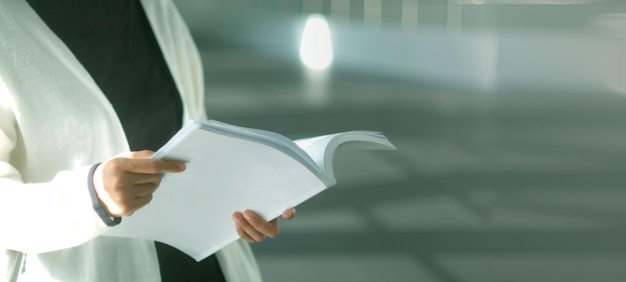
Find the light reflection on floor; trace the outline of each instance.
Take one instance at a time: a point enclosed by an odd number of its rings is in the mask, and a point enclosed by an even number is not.
[[[291,71],[273,65],[267,69],[248,70],[225,81],[211,79],[212,71],[219,72],[219,66],[208,66],[208,108],[213,118],[242,125],[273,130],[293,138],[359,128],[381,130],[401,149],[397,152],[339,151],[335,163],[339,184],[300,206],[298,219],[284,223],[280,237],[254,246],[266,281],[591,281],[620,281],[626,279],[625,206],[626,192],[622,180],[626,167],[625,129],[620,120],[626,117],[626,99],[618,96],[553,93],[506,93],[487,102],[472,100],[471,94],[425,88],[406,82],[338,74],[330,88],[333,102],[324,107],[311,106],[297,96],[304,92]],[[265,79],[253,78],[260,72]]]
[[[383,131],[400,150],[396,152],[339,151],[334,165],[339,184],[298,207],[298,218],[283,223],[280,237],[253,246],[266,281],[431,281],[435,282],[532,281],[626,281],[626,180],[626,96],[607,93],[607,89],[624,90],[624,48],[626,40],[613,31],[606,45],[581,41],[567,33],[549,34],[558,28],[585,29],[604,40],[600,27],[589,28],[588,14],[626,11],[624,4],[617,1],[603,1],[604,5],[559,5],[542,7],[533,5],[464,6],[459,10],[464,31],[493,22],[500,28],[536,28],[544,24],[548,33],[525,33],[500,41],[476,41],[462,37],[457,46],[445,36],[419,33],[441,41],[437,44],[412,40],[401,42],[414,44],[421,53],[415,55],[422,65],[407,65],[417,71],[441,70],[453,76],[442,76],[437,85],[414,74],[395,76],[398,72],[368,72],[368,68],[335,68],[323,77],[311,77],[297,62],[261,55],[255,47],[233,48],[210,36],[263,38],[244,25],[210,27],[217,22],[196,9],[197,19],[189,18],[202,50],[207,82],[207,109],[210,117],[229,123],[275,131],[294,139],[346,130],[362,129]],[[372,50],[388,42],[380,39],[338,52],[340,65],[343,56],[369,55],[368,62],[403,56],[383,52],[372,55]],[[419,22],[446,23],[446,9],[438,6],[439,1],[419,1]],[[451,55],[472,55],[461,44],[501,52],[497,60],[483,61],[491,52],[480,52],[481,58],[457,58]],[[287,40],[279,36],[287,28],[272,26],[262,47],[280,47]],[[178,1],[181,6],[218,9],[217,1]],[[466,72],[477,68],[458,62],[474,62],[491,66],[488,73]],[[569,11],[560,21],[552,16],[559,11]],[[533,22],[520,15],[521,10],[533,15]],[[436,45],[454,53],[437,53]],[[499,16],[488,16],[498,8]],[[399,1],[385,1],[389,6]]]

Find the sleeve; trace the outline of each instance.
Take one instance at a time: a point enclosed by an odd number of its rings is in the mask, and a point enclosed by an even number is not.
[[[121,223],[121,217],[111,217],[106,211],[99,199],[96,192],[95,185],[93,181],[93,176],[94,178],[95,171],[100,164],[96,164],[91,167],[89,171],[87,179],[87,183],[91,200],[92,206],[102,221],[108,226],[113,226],[117,225]]]
[[[88,241],[105,231],[107,227],[95,211],[89,194],[88,185],[89,166],[59,172],[47,183],[24,183],[20,172],[12,163],[12,159],[16,154],[16,148],[19,138],[19,132],[11,98],[6,87],[0,78],[0,222],[2,230],[0,234],[0,248],[32,253],[38,253],[52,251],[72,247]]]
[[[185,21],[180,14],[175,4],[171,1],[166,1],[169,7],[165,10],[169,12],[168,17],[172,23],[168,26],[172,31],[169,32],[176,37],[171,41],[175,46],[172,51],[176,53],[177,65],[181,65],[175,71],[179,77],[178,82],[184,90],[185,101],[190,114],[191,118],[197,121],[205,121],[208,119],[206,111],[205,98],[205,86],[203,64],[202,58],[192,35]]]
[[[180,91],[186,111],[185,120],[190,119],[201,121],[207,120],[204,97],[205,93],[204,78],[202,60],[199,51],[185,22],[172,1],[168,0],[162,0],[158,1],[143,1],[145,11],[151,23],[153,31],[173,77]]]

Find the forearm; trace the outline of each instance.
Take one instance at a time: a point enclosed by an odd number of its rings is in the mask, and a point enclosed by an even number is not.
[[[3,225],[3,232],[0,232],[0,247],[19,251],[39,253],[72,247],[90,240],[105,231],[107,226],[95,211],[89,194],[88,183],[89,167],[83,167],[75,170],[59,172],[50,182],[42,183],[23,183],[18,180],[5,177],[0,179],[0,221]]]

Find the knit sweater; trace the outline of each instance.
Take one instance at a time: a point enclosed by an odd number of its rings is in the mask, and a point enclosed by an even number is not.
[[[88,190],[88,167],[129,150],[121,124],[109,102],[90,76],[65,45],[43,22],[24,0],[3,0],[0,4],[0,224],[0,248],[6,250],[0,256],[0,280],[8,276],[17,251],[26,253],[26,269],[19,281],[160,281],[159,270],[154,245],[151,241],[100,236],[108,228],[93,209]],[[187,28],[175,7],[169,0],[143,0],[142,4],[167,64],[182,97],[184,120],[206,120],[204,110],[204,86],[201,62],[196,48]],[[227,281],[259,281],[260,277],[256,263],[247,244],[239,240],[216,253]]]

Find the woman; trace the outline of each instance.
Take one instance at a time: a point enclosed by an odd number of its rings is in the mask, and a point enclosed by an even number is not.
[[[184,163],[148,159],[150,153],[161,145],[188,120],[205,120],[202,66],[199,55],[187,28],[170,0],[91,0],[3,0],[0,6],[0,148],[0,221],[3,225],[0,234],[0,247],[5,249],[0,268],[7,280],[20,274],[20,281],[202,281],[207,279],[233,281],[257,281],[261,279],[255,260],[246,242],[239,240],[198,265],[168,246],[144,240],[98,236],[149,202],[160,181],[161,173],[184,173]],[[252,212],[232,214],[238,232],[245,241],[255,242],[278,233],[278,220],[265,222]],[[14,271],[20,265],[19,252],[25,253],[25,269]],[[290,218],[294,211],[286,211],[283,217]]]

